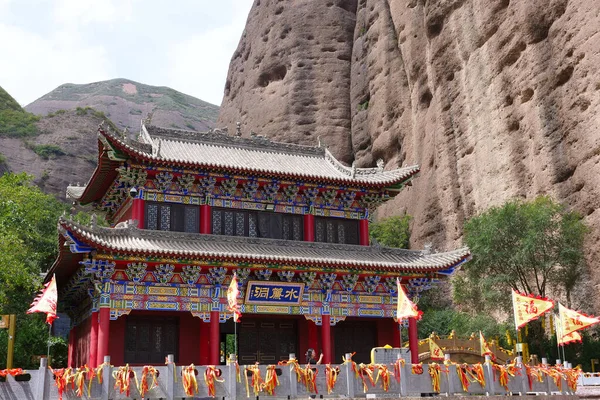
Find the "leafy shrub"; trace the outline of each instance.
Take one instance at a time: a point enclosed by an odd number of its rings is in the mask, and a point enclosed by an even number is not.
[[[88,113],[88,111],[92,110],[92,108],[88,106],[84,107],[77,107],[75,111],[77,115],[82,116],[87,115]]]
[[[51,144],[40,145],[36,145],[28,142],[25,142],[26,147],[34,151],[37,155],[46,160],[55,158],[66,154],[59,146]]]
[[[17,137],[23,137],[34,136],[38,134],[38,129],[35,123],[40,119],[39,117],[21,110],[5,109],[7,110],[0,110],[0,136]]]
[[[370,236],[383,246],[399,248],[408,248],[410,240],[410,224],[411,216],[406,214],[401,216],[395,216],[384,219],[370,225]]]

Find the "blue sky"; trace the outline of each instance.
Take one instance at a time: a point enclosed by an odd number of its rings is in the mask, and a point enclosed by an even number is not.
[[[75,0],[0,0],[0,85],[20,103],[26,105],[64,83],[86,83],[115,78],[125,78],[151,85],[167,86],[220,106],[229,62],[243,31],[252,0]]]

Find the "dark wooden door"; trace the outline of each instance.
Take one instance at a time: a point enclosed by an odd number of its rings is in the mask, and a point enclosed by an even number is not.
[[[168,354],[173,354],[177,362],[178,336],[178,319],[173,317],[147,317],[129,316],[127,319],[125,341],[125,352],[124,359],[126,363],[139,364],[162,364]]]
[[[295,321],[291,320],[274,321],[258,320],[247,320],[242,322],[239,332],[239,346],[240,364],[252,364],[256,362],[263,364],[275,364],[279,361],[288,359],[290,353],[297,353],[297,330]]]
[[[376,347],[377,339],[376,321],[341,321],[333,329],[335,337],[335,360],[341,360],[346,353],[357,352],[353,357],[353,361],[360,363],[370,363],[370,354],[373,347]]]

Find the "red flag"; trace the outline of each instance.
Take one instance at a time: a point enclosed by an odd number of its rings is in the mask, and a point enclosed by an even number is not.
[[[233,277],[227,291],[228,309],[230,311],[233,313],[234,322],[239,322],[241,316],[240,307],[237,302],[237,298],[239,294],[237,278],[236,274],[234,273]]]
[[[26,313],[42,312],[47,314],[46,323],[52,325],[53,321],[59,317],[56,316],[57,302],[57,290],[55,277],[53,274],[51,281],[45,285],[45,287],[42,291],[34,300],[30,308]]]
[[[414,318],[417,320],[421,319],[422,311],[418,310],[416,305],[410,301],[400,283],[399,277],[397,279],[397,290],[398,294],[397,307],[397,317],[398,323],[401,323],[403,319],[408,318]]]

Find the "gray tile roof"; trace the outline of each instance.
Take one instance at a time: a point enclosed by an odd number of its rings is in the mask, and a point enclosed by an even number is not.
[[[400,183],[414,175],[420,170],[418,165],[386,171],[381,168],[354,168],[345,166],[335,159],[326,148],[290,144],[276,143],[260,136],[248,138],[233,136],[215,132],[201,133],[153,127],[143,127],[143,133],[138,140],[131,140],[113,132],[101,130],[100,133],[123,151],[150,161],[194,166],[226,169],[254,173],[273,174],[301,178],[340,182],[348,184],[365,184],[383,187]]]
[[[116,253],[143,254],[149,256],[167,255],[185,258],[194,258],[240,260],[258,263],[266,262],[298,264],[305,264],[317,266],[344,266],[350,268],[378,269],[395,272],[401,272],[441,270],[454,266],[468,259],[471,255],[467,247],[450,252],[429,254],[425,252],[387,248],[278,240],[268,239],[222,236],[188,233],[142,230],[131,225],[121,228],[86,227],[62,218],[59,223],[64,232],[69,231],[77,239],[94,248]]]

